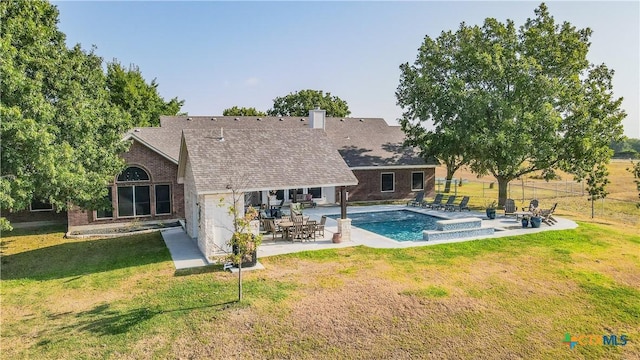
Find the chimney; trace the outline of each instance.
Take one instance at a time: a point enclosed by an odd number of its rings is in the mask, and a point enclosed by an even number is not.
[[[309,111],[309,124],[310,128],[315,129],[325,129],[325,125],[326,111],[318,108]]]

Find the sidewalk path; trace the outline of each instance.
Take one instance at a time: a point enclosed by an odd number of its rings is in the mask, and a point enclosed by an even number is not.
[[[210,265],[210,264],[200,251],[196,243],[185,233],[181,227],[167,230],[161,232],[163,238],[174,262],[176,270],[200,267]]]

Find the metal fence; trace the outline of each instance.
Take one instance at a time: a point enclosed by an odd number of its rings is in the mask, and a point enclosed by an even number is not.
[[[552,181],[546,182],[536,181],[514,180],[508,184],[507,193],[507,197],[515,200],[528,201],[528,199],[554,198],[558,197],[577,196],[586,196],[584,183],[580,183],[573,181]],[[497,199],[498,195],[498,183],[494,181],[471,181],[467,180],[453,179],[450,185],[450,193],[456,195],[472,195],[479,196],[483,198],[490,198]],[[442,178],[437,178],[435,184],[436,188],[436,192],[443,192],[446,185],[446,180]]]

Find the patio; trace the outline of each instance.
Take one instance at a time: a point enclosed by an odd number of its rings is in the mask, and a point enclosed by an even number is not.
[[[349,206],[348,214],[368,212],[403,210],[408,210],[450,219],[458,219],[472,217],[482,218],[482,227],[493,227],[497,230],[494,235],[435,241],[409,241],[401,242],[352,226],[351,231],[352,240],[339,243],[332,243],[332,236],[337,230],[337,221],[331,218],[327,218],[324,237],[317,236],[315,241],[297,242],[286,241],[279,238],[275,240],[270,234],[264,235],[262,244],[258,250],[258,258],[297,252],[356,246],[361,245],[376,248],[403,248],[469,241],[487,238],[524,235],[544,231],[564,230],[576,228],[577,224],[573,221],[555,216],[558,222],[552,226],[543,224],[540,228],[522,228],[521,224],[513,217],[505,217],[499,213],[495,220],[487,220],[485,214],[477,211],[450,212],[405,206],[406,205],[376,205],[372,206]],[[323,215],[335,215],[340,213],[340,206],[320,206],[315,208],[304,209],[304,215],[313,220],[319,221]],[[195,242],[184,234],[184,246],[196,246]]]

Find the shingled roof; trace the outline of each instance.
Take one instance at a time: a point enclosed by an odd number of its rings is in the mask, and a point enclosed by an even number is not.
[[[156,127],[145,127],[143,128],[137,128],[127,133],[125,140],[133,139],[141,143],[157,152],[177,165],[180,151],[180,140],[183,132],[180,129]]]
[[[187,157],[191,165],[197,192],[201,194],[227,191],[230,187],[238,190],[249,191],[311,187],[356,185],[358,181],[322,130],[304,128],[292,129],[284,135],[281,129],[225,129],[222,138],[220,129],[184,129],[180,150],[178,178],[185,178]]]
[[[389,126],[383,118],[347,118],[327,117],[325,123],[325,131],[328,137],[350,168],[413,166],[435,165],[425,163],[416,149],[402,146],[405,136],[399,126]],[[281,129],[300,129],[309,128],[309,117],[290,117],[222,116],[162,116],[160,119],[162,128],[169,129],[236,129],[280,129],[279,139],[286,135]]]

